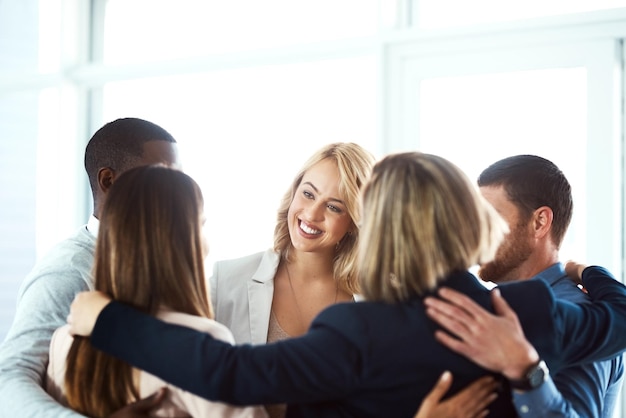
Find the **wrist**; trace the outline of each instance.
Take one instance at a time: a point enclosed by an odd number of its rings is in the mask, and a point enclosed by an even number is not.
[[[543,360],[539,360],[536,364],[533,365],[525,372],[523,377],[519,379],[509,379],[509,383],[512,389],[519,391],[529,391],[539,387],[549,378],[549,371],[546,364]]]
[[[512,361],[506,368],[502,370],[502,374],[509,380],[519,380],[524,378],[530,369],[538,364],[540,360],[539,356],[534,347],[529,345],[528,349],[525,352],[520,358],[516,358],[517,361]]]

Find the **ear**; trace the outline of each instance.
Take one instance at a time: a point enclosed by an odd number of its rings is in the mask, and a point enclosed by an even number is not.
[[[112,185],[115,179],[116,175],[114,170],[108,167],[104,167],[106,168],[101,168],[98,172],[98,185],[101,192],[106,194]]]
[[[533,213],[533,226],[535,234],[535,238],[542,238],[548,235],[550,232],[553,219],[553,212],[551,208],[547,206],[543,206],[536,209]]]

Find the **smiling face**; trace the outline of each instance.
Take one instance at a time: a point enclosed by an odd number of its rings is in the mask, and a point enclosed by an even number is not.
[[[289,232],[293,247],[297,251],[333,254],[337,244],[348,232],[352,226],[352,222],[347,210],[345,199],[339,192],[340,176],[336,163],[330,159],[326,159],[312,166],[304,175],[301,182],[297,188],[289,209],[287,217]]]

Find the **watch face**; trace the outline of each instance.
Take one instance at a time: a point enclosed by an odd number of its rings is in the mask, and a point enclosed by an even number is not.
[[[548,374],[548,370],[546,364],[542,359],[539,364],[530,371],[527,376],[529,384],[531,388],[535,388],[541,385],[546,379]]]
[[[549,371],[544,361],[540,361],[539,363],[534,366],[525,374],[524,378],[517,380],[509,380],[509,383],[512,388],[517,390],[526,391],[534,389],[542,385],[549,375]]]

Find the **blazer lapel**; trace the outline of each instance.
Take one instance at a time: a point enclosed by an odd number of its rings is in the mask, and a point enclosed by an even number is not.
[[[263,256],[258,268],[248,283],[249,322],[250,324],[251,342],[254,344],[264,344],[267,340],[268,327],[273,297],[273,283],[280,259],[278,255],[273,251],[269,250]]]

